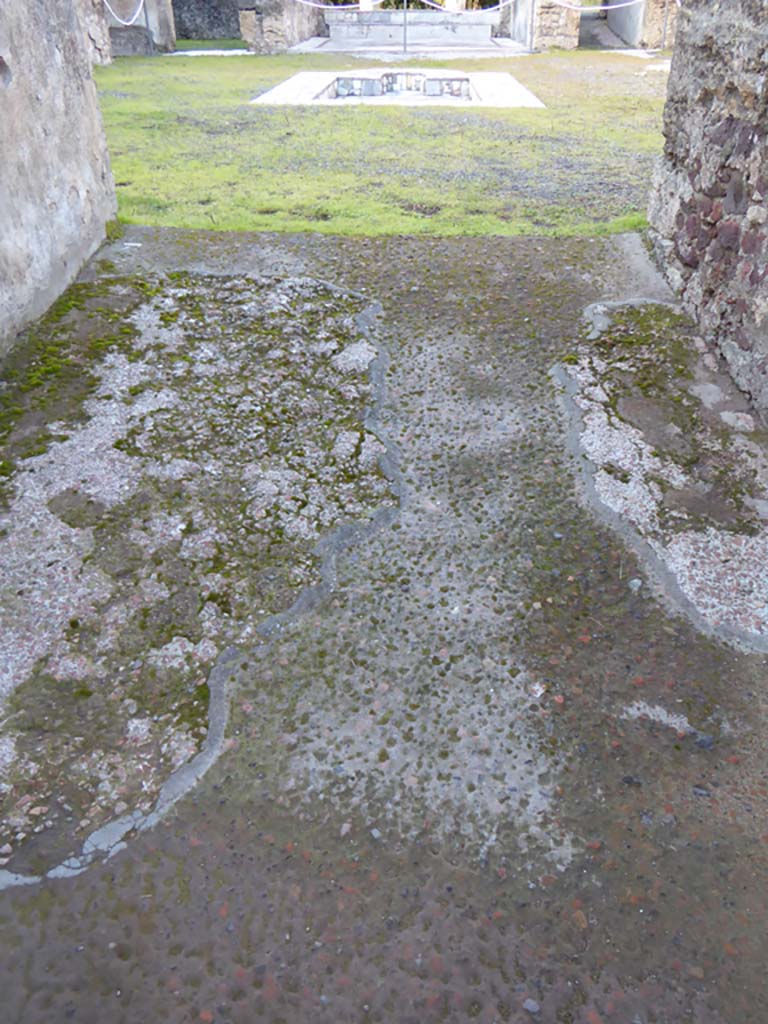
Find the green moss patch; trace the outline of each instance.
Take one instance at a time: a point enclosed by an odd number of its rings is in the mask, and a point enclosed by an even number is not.
[[[60,843],[72,843],[72,819],[83,833],[130,807],[147,812],[164,778],[199,749],[207,732],[208,676],[222,649],[253,633],[260,621],[291,606],[301,589],[319,582],[319,538],[339,524],[369,518],[393,497],[377,461],[384,449],[364,423],[373,395],[367,366],[376,354],[360,318],[365,302],[308,279],[258,280],[177,273],[150,277],[105,277],[97,284],[77,284],[30,330],[6,364],[8,385],[2,393],[2,481],[9,510],[0,553],[0,592],[9,611],[2,623],[17,657],[9,669],[12,692],[0,733],[14,742],[17,755],[0,802],[0,843],[31,850],[25,869],[37,871],[61,857]]]

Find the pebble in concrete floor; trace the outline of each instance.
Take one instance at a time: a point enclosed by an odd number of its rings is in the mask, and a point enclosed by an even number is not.
[[[168,1021],[570,1021],[579,1024],[764,1021],[767,1004],[762,957],[766,934],[765,658],[697,631],[618,532],[605,526],[587,504],[551,369],[558,364],[577,371],[585,342],[580,313],[597,299],[664,298],[636,240],[336,240],[324,237],[230,236],[132,229],[86,272],[166,281],[170,272],[183,275],[185,291],[203,294],[219,345],[228,344],[217,281],[262,277],[261,305],[284,288],[279,279],[303,280],[302,301],[357,315],[369,308],[365,337],[347,320],[339,350],[354,349],[349,372],[365,365],[366,344],[381,349],[368,392],[359,382],[350,400],[358,428],[389,449],[386,478],[358,466],[346,476],[371,483],[350,516],[334,513],[321,557],[300,545],[275,551],[276,575],[300,569],[303,600],[284,614],[296,591],[276,588],[272,607],[245,596],[242,617],[213,642],[239,645],[229,678],[231,710],[226,748],[213,768],[161,823],[76,877],[7,889],[0,897],[5,1019],[25,1022],[160,1019]],[[318,403],[334,371],[327,366],[302,386]],[[308,277],[366,293],[360,301],[305,283]],[[40,834],[27,855],[31,867],[54,855]],[[319,516],[342,483],[331,473],[317,502]],[[205,510],[200,491],[184,482],[177,500]],[[266,374],[268,352],[255,348],[255,373]],[[233,480],[243,475],[248,453],[230,462]],[[159,292],[172,314],[185,298]],[[307,419],[302,445],[323,432]],[[47,831],[69,839],[64,818]],[[288,442],[274,457],[290,460],[295,448]],[[363,424],[361,399],[375,406]],[[335,528],[351,517],[359,531]]]

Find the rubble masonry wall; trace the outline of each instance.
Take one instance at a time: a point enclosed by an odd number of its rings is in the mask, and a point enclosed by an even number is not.
[[[173,11],[175,19],[177,37],[184,39],[223,39],[238,38],[240,34],[239,21],[238,0],[173,0]]]
[[[768,411],[768,2],[764,0],[685,0],[678,17],[677,36],[664,119],[665,149],[655,175],[649,210],[651,237],[666,274],[688,310],[724,356],[738,385],[751,396],[757,408]]]

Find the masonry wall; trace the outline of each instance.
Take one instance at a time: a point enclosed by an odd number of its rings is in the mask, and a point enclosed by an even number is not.
[[[314,36],[327,35],[327,30],[321,10],[299,3],[295,0],[260,0],[258,8],[241,0],[239,17],[240,33],[250,49],[258,53],[270,53],[281,52],[288,48]]]
[[[677,0],[647,0],[644,10],[642,33],[639,42],[640,47],[655,49],[673,47],[675,40],[677,17],[679,9]],[[768,16],[768,7],[766,7],[766,16]]]
[[[93,80],[86,35],[73,0],[27,0],[0,5],[0,110],[2,114],[2,144],[0,148],[0,355],[10,348],[21,328],[42,313],[70,282],[103,239],[106,221],[115,215],[114,190]]]
[[[565,8],[548,0],[539,0],[535,7],[535,20],[533,44],[534,49],[546,49],[554,47],[566,49],[578,48],[580,15],[579,11]]]
[[[677,37],[664,120],[665,148],[655,176],[649,211],[652,239],[671,284],[680,294],[687,310],[699,320],[703,331],[723,354],[738,385],[750,394],[759,409],[768,410],[768,6],[765,0],[685,0],[678,18]]]
[[[238,0],[173,0],[173,10],[176,23],[177,38],[187,39],[219,39],[236,38],[240,37]]]

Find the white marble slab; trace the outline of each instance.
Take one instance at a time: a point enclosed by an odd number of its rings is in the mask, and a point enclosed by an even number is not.
[[[525,107],[544,108],[544,104],[510,74],[493,72],[463,72],[446,69],[423,69],[408,67],[316,72],[300,72],[268,91],[250,101],[258,105],[322,105],[340,107],[353,105],[458,106],[469,108],[489,107],[496,108]],[[336,78],[355,79],[381,77],[384,73],[423,74],[435,78],[449,78],[457,75],[469,78],[471,94],[469,99],[445,95],[431,96],[415,91],[392,92],[377,96],[351,96],[340,98],[319,98]]]

